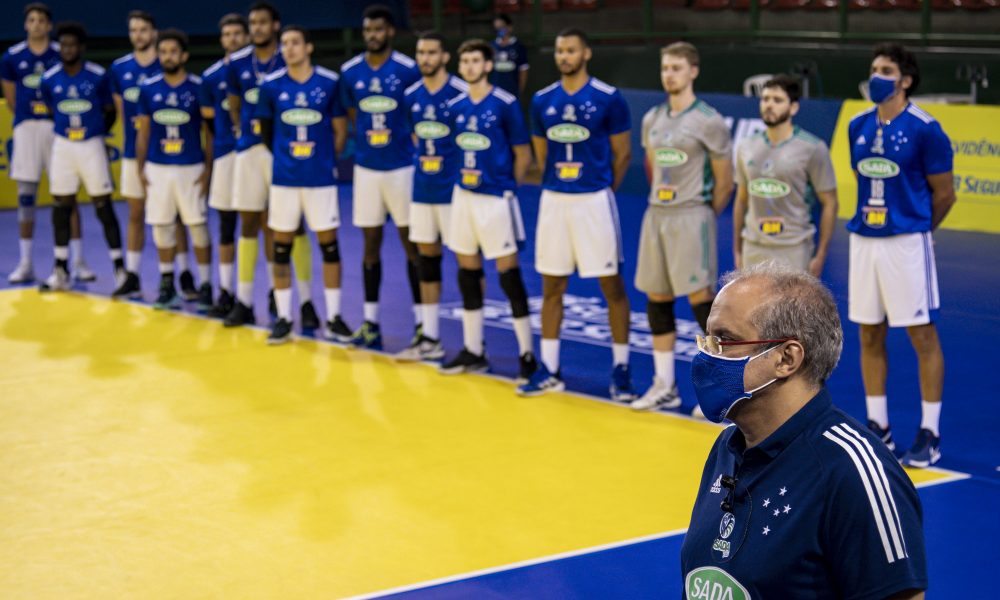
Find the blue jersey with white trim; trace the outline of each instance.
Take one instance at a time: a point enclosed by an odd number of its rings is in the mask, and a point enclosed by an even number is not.
[[[139,113],[138,101],[139,97],[139,87],[147,80],[161,73],[162,69],[157,58],[148,65],[142,66],[136,59],[134,54],[130,53],[114,61],[110,69],[110,80],[112,92],[122,97],[123,113],[123,158],[135,158],[135,141],[136,135],[135,118]]]
[[[863,425],[832,405],[830,393],[825,388],[760,444],[747,449],[743,433],[734,425],[722,431],[707,459],[681,554],[684,593],[686,598],[883,599],[905,590],[927,588],[927,580],[921,503],[912,483],[888,448]]]
[[[587,84],[570,96],[558,81],[534,94],[531,105],[532,136],[547,138],[547,155],[542,184],[544,189],[565,193],[587,193],[609,188],[613,182],[613,161],[609,136],[629,131],[631,127],[629,107],[618,89],[592,77]]]
[[[417,203],[436,204],[450,204],[452,192],[461,166],[461,155],[451,131],[449,101],[468,90],[467,83],[454,76],[449,76],[445,84],[432,94],[421,80],[406,90],[405,99],[407,112],[410,118],[410,125],[417,139],[417,150],[415,158],[415,168],[413,201]]]
[[[273,120],[273,163],[272,184],[294,187],[321,187],[334,185],[335,147],[332,119],[346,115],[339,98],[339,78],[337,74],[317,65],[308,79],[301,83],[295,80],[283,69],[268,77],[260,87],[260,95],[255,118]]]
[[[34,54],[25,40],[9,48],[0,59],[0,79],[15,83],[14,114],[14,127],[24,120],[52,119],[52,116],[41,94],[40,85],[43,74],[60,61],[58,44],[52,41],[41,55]]]
[[[414,151],[404,97],[405,90],[422,78],[414,60],[394,50],[388,59],[375,70],[365,61],[365,54],[361,54],[346,62],[341,68],[343,101],[344,107],[356,109],[355,124],[355,160],[358,165],[370,169],[383,171],[401,168],[412,164]]]
[[[71,77],[63,68],[63,64],[58,64],[43,75],[40,89],[44,100],[54,115],[54,133],[71,141],[81,141],[95,137],[102,137],[106,135],[104,119],[104,107],[114,107],[109,80],[104,69],[95,63],[84,62],[78,73]]]
[[[240,135],[236,142],[236,150],[239,152],[261,143],[259,123],[254,119],[259,96],[259,87],[267,76],[285,67],[284,60],[278,50],[265,62],[261,62],[254,51],[254,46],[250,45],[231,54],[226,68],[227,94],[240,97]]]
[[[517,183],[514,177],[514,146],[529,144],[529,137],[517,98],[507,92],[494,87],[489,94],[477,103],[465,92],[448,103],[455,142],[461,152],[461,166],[458,184],[463,188],[476,193],[501,197],[507,192],[516,189]]]
[[[202,83],[201,78],[190,74],[178,86],[171,86],[161,74],[145,81],[140,87],[138,103],[138,115],[150,117],[150,134],[147,160],[152,163],[168,165],[190,165],[204,162],[201,133],[202,118],[199,94]]]
[[[527,51],[523,44],[515,37],[505,44],[498,38],[493,40],[491,44],[494,51],[494,67],[490,75],[490,82],[515,96],[519,96],[520,90],[520,73],[529,68],[527,60]]]
[[[950,140],[934,118],[913,104],[909,104],[903,112],[888,124],[880,124],[875,106],[854,117],[848,127],[851,152],[851,164],[857,175],[858,191],[857,212],[847,225],[847,230],[864,236],[881,237],[930,231],[932,218],[932,191],[926,176],[952,171],[953,152]]]
[[[220,59],[203,72],[199,100],[200,104],[204,107],[210,107],[214,109],[213,130],[213,155],[216,159],[234,150],[236,142],[233,130],[233,125],[229,110],[228,85],[226,77],[225,59]]]

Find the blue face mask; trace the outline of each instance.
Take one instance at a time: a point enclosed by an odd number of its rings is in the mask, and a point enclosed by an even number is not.
[[[869,80],[869,95],[871,100],[877,104],[881,103],[892,96],[896,90],[897,79],[891,79],[873,73]]]
[[[496,30],[497,36],[499,38],[505,38],[508,32],[508,28],[500,28]]]
[[[692,360],[691,375],[697,399],[706,419],[716,423],[721,423],[734,406],[739,402],[751,398],[753,394],[775,382],[777,377],[752,390],[744,391],[744,376],[746,365],[752,360],[769,352],[779,346],[774,346],[752,357],[730,358],[714,355],[701,351]]]

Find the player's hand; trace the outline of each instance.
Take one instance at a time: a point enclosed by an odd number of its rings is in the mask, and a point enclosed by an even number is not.
[[[824,267],[825,257],[815,256],[809,263],[808,268],[809,272],[815,277],[819,278],[821,275]]]
[[[139,179],[142,186],[144,193],[148,190],[149,185],[149,181],[144,168],[139,170]]]
[[[734,265],[735,269],[742,269],[743,265],[742,252],[739,250],[734,250]]]
[[[207,168],[204,168],[197,181],[197,183],[200,189],[201,195],[203,198],[208,196],[209,188],[209,184],[211,176],[211,170]]]

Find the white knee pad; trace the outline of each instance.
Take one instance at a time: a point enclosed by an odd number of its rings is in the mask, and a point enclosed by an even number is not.
[[[172,223],[167,225],[153,225],[153,235],[155,244],[158,249],[162,249],[173,248],[176,244],[176,224]]]
[[[201,224],[197,225],[193,225],[188,228],[192,244],[196,248],[204,248],[210,246],[210,241],[208,229],[206,224]]]
[[[25,182],[18,181],[16,184],[17,192],[18,196],[34,196],[37,194],[38,186],[38,182]]]

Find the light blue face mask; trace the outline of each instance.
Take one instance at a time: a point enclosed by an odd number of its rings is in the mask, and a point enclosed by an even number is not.
[[[509,30],[505,27],[501,28],[498,28],[496,31],[497,37],[501,39],[505,38]]]
[[[775,378],[749,391],[744,390],[744,380],[745,368],[749,362],[780,346],[773,346],[758,354],[750,357],[731,358],[710,354],[704,351],[699,351],[692,361],[691,376],[697,399],[706,419],[716,423],[721,423],[736,404],[751,397],[755,393],[775,382]]]
[[[896,88],[897,79],[887,78],[877,74],[873,74],[869,80],[869,96],[871,100],[877,104],[881,103],[894,95]]]

